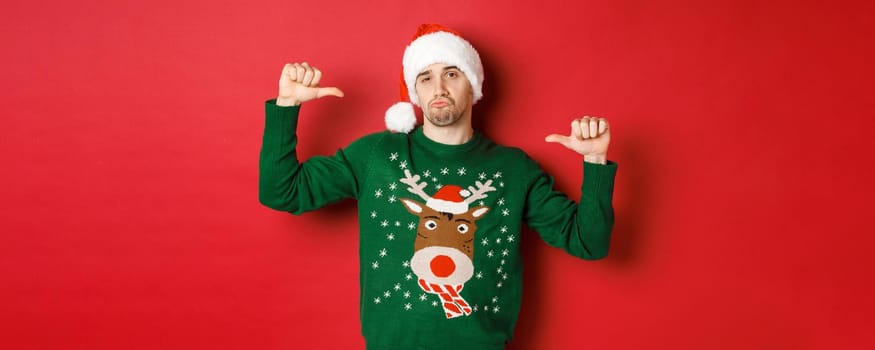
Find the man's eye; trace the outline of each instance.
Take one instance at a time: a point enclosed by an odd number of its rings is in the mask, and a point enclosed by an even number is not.
[[[448,72],[446,77],[453,78],[457,77],[457,73],[455,72]]]

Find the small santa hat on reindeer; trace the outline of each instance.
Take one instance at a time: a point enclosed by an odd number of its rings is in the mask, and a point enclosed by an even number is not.
[[[463,198],[470,196],[471,192],[455,185],[446,185],[441,188],[427,201],[426,206],[440,212],[455,214],[461,214],[468,211],[468,204]]]
[[[430,64],[440,63],[455,66],[464,73],[473,88],[473,104],[482,99],[482,86],[484,79],[483,67],[478,53],[470,43],[463,38],[458,32],[437,24],[423,24],[418,29],[412,41],[406,48],[403,56],[400,86],[400,96],[401,102],[396,103],[386,110],[385,116],[386,126],[390,131],[407,133],[414,129],[416,118],[413,105],[422,107],[415,90],[415,83],[417,75]]]

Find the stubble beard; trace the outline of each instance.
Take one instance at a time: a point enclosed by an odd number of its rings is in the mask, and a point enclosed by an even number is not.
[[[462,115],[462,111],[459,111],[454,101],[450,99],[449,103],[446,107],[436,109],[428,108],[423,112],[424,117],[432,124],[439,127],[449,126],[452,125],[460,119]]]

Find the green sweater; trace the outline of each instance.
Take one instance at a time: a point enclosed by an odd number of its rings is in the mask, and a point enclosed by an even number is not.
[[[363,333],[368,349],[502,349],[511,338],[521,304],[522,266],[520,251],[521,227],[523,220],[549,244],[583,259],[599,259],[607,255],[614,218],[611,200],[617,163],[602,165],[583,162],[584,176],[580,206],[553,188],[553,179],[521,150],[496,144],[479,133],[463,145],[446,145],[431,141],[419,127],[410,134],[382,132],[364,136],[332,156],[315,156],[300,164],[296,154],[298,107],[279,107],[270,99],[266,104],[266,121],[260,160],[259,198],[262,204],[274,209],[300,214],[349,197],[357,199],[360,231],[360,313]]]

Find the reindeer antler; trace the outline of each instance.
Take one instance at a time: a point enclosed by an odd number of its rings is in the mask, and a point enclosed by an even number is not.
[[[432,198],[424,192],[423,188],[427,186],[427,182],[419,182],[420,176],[416,175],[411,176],[410,170],[406,169],[404,171],[405,177],[399,180],[401,182],[409,186],[408,191],[417,195],[424,200],[428,201]]]
[[[494,191],[497,189],[491,186],[492,181],[490,178],[485,184],[478,181],[475,181],[477,188],[473,186],[469,186],[468,189],[472,194],[464,200],[465,203],[470,204],[479,199],[485,198],[487,197],[486,192]]]

